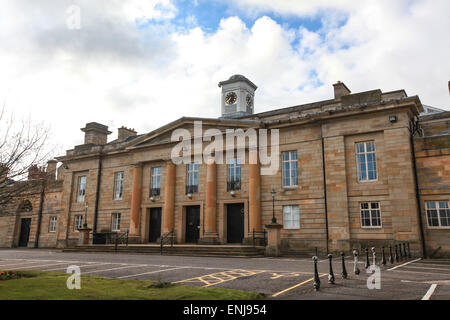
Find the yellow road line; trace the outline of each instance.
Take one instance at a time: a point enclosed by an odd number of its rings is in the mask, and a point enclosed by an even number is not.
[[[276,293],[272,295],[272,297],[276,297],[286,292],[296,288],[309,282],[314,280],[314,277],[311,278],[295,285],[291,287]],[[322,277],[327,275],[325,274],[323,274],[319,276]]]

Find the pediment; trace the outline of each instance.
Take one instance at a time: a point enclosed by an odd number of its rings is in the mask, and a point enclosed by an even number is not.
[[[202,129],[203,133],[209,129],[218,129],[224,132],[228,129],[249,128],[260,128],[260,121],[254,120],[231,120],[215,119],[193,118],[180,118],[180,119],[161,127],[132,141],[128,148],[136,149],[150,146],[171,143],[172,132],[177,129],[185,129],[189,131],[192,137],[194,136],[194,121],[202,121]]]

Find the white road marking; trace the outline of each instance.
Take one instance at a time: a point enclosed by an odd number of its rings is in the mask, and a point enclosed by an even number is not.
[[[429,300],[432,295],[434,292],[437,286],[437,284],[432,284],[429,289],[425,295],[422,299],[423,300]]]
[[[427,267],[423,267],[419,266],[419,267],[410,266],[407,268],[420,269],[424,269],[437,270],[441,270],[450,272],[450,267],[449,269],[443,268],[439,268]]]
[[[157,273],[162,272],[175,270],[179,269],[188,268],[190,267],[178,267],[174,268],[161,270],[159,270],[148,272],[137,274],[129,275],[118,277],[120,279],[134,277],[144,275]]]
[[[112,263],[104,263],[96,264],[88,263],[90,264],[82,265],[77,266],[79,267],[83,267],[98,266],[103,265],[110,264]],[[66,267],[61,267],[63,268],[46,269],[42,271],[48,271],[63,270],[68,268]],[[71,264],[73,263],[69,263],[67,264]]]
[[[105,269],[90,271],[86,272],[82,272],[82,274],[87,274],[99,272],[104,272],[116,270],[128,268],[133,268],[140,267],[142,266],[135,266],[125,265],[127,266],[117,267],[118,268]]]
[[[32,266],[27,266],[16,268],[13,269],[17,270],[25,269],[30,268],[37,268],[41,267],[54,266],[64,264],[68,264],[65,262],[61,262],[63,263],[55,263],[42,265]]]
[[[29,264],[33,264],[40,263],[40,261],[31,261],[27,262],[21,262],[20,264],[20,262],[4,265],[0,265],[0,267],[4,267],[11,268],[11,266],[18,266],[18,267]]]
[[[389,269],[386,270],[388,271],[394,270],[396,269],[407,265],[413,263],[422,259],[423,258],[420,258],[413,260],[397,266]]]
[[[429,272],[421,272],[417,271],[401,270],[395,270],[395,272],[409,273],[424,274],[428,274],[438,276],[443,276],[447,277],[450,275],[447,273],[441,273],[433,272],[435,273]]]

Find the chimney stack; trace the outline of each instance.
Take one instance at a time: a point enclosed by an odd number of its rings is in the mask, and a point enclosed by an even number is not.
[[[121,140],[122,140],[131,136],[136,136],[137,134],[137,132],[133,129],[128,128],[124,126],[122,126],[122,127],[118,129],[118,139]]]
[[[85,128],[81,128],[81,131],[85,132],[85,135],[84,144],[105,145],[107,142],[107,136],[112,133],[109,131],[107,126],[94,122],[90,122],[92,123],[87,123]]]
[[[334,88],[334,94],[335,100],[340,100],[342,96],[349,95],[351,92],[343,82],[339,81],[335,84],[333,84]]]
[[[47,163],[47,167],[46,171],[48,179],[53,181],[56,180],[56,175],[57,161],[55,160],[49,160]]]

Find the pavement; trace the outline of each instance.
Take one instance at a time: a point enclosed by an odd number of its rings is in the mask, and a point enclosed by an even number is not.
[[[199,286],[229,288],[262,293],[269,299],[304,300],[450,300],[450,260],[426,260],[414,258],[379,267],[379,281],[371,281],[373,289],[368,288],[368,279],[374,278],[376,274],[367,273],[361,258],[358,265],[361,271],[359,275],[353,273],[353,258],[349,256],[345,260],[348,279],[341,279],[342,263],[340,257],[334,258],[333,265],[335,284],[328,283],[329,263],[327,257],[319,257],[318,268],[321,282],[320,291],[315,291],[313,287],[313,261],[309,258],[233,258],[147,255],[141,254],[63,252],[59,250],[41,249],[0,249],[0,270],[40,270],[60,272],[66,272],[68,266],[75,265],[80,267],[82,280],[83,275],[94,275],[122,279],[157,280],[159,276],[162,281]],[[379,289],[373,284],[379,283]]]

